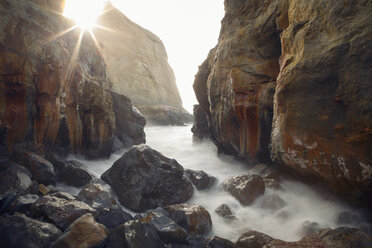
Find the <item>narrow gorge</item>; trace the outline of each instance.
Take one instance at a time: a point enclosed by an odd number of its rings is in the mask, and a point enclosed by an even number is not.
[[[96,0],[0,0],[0,247],[103,248],[288,248],[292,247],[325,248],[372,248],[372,26],[372,2],[368,0],[224,0],[225,14],[217,44],[198,68],[193,86],[198,103],[192,116],[184,109],[173,70],[169,64],[166,48],[159,37],[129,19],[112,2]],[[85,4],[84,9],[74,10],[81,17],[89,16],[89,5],[103,8],[95,18],[80,24],[78,18],[68,18],[65,12],[71,2]],[[179,49],[189,49],[187,45],[179,44]]]

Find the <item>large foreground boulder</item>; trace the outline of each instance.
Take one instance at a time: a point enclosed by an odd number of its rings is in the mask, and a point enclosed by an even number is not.
[[[101,178],[110,185],[118,196],[120,203],[126,207],[134,211],[141,211],[167,205],[181,203],[187,201],[193,195],[193,188],[191,183],[187,178],[183,176],[184,169],[176,160],[167,158],[158,152],[145,145],[139,145],[131,148],[118,160],[114,163],[112,167],[103,174]]]
[[[51,224],[31,219],[22,214],[7,217],[0,220],[0,246],[6,248],[48,248],[58,237],[62,235],[62,232],[55,226]]]
[[[65,198],[61,198],[54,195],[47,195],[38,199],[35,203],[31,205],[30,211],[32,216],[36,218],[39,217],[43,217],[44,219],[53,223],[63,230],[64,230],[72,223],[77,219],[86,213],[97,214],[97,211],[85,203],[76,200]]]
[[[94,218],[91,214],[85,214],[79,218],[74,222],[73,222],[68,231],[63,234],[50,248],[73,248],[77,247],[82,248],[100,248],[104,246],[108,239],[108,231],[105,226],[96,222]]]
[[[255,199],[260,196],[264,194],[265,190],[265,184],[263,180],[260,176],[256,175],[246,174],[248,175],[241,175],[235,176],[224,181],[222,185],[225,190],[229,192],[244,205],[248,205],[252,204]]]
[[[5,170],[0,172],[0,200],[1,200],[6,197],[10,194],[12,193],[15,195],[20,195],[25,192],[31,187],[32,183],[31,178],[31,174],[28,169],[22,166],[15,164]]]

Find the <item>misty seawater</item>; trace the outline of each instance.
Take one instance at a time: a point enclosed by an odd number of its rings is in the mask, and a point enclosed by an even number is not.
[[[267,187],[264,195],[256,199],[251,206],[243,206],[232,196],[223,190],[221,183],[229,177],[241,174],[254,173],[254,169],[226,155],[217,155],[217,149],[213,143],[209,141],[194,143],[192,139],[191,126],[178,127],[174,126],[154,126],[145,128],[147,145],[167,156],[175,159],[185,168],[195,170],[202,170],[218,179],[210,189],[198,191],[195,187],[194,196],[187,202],[200,205],[207,209],[211,215],[213,224],[212,235],[223,237],[235,242],[244,231],[251,230],[262,232],[270,236],[287,241],[297,241],[304,236],[303,224],[306,222],[319,228],[337,228],[337,218],[340,213],[347,212],[353,213],[353,209],[341,203],[337,203],[324,199],[308,186],[300,182],[281,180],[281,190],[274,190]],[[99,177],[105,171],[110,168],[115,161],[120,158],[124,151],[113,154],[109,159],[92,161],[85,160],[74,157],[84,163]],[[276,210],[269,209],[261,207],[265,197],[275,194],[285,201],[285,206]],[[222,204],[227,204],[235,216],[236,220],[226,220],[215,213],[215,209]]]

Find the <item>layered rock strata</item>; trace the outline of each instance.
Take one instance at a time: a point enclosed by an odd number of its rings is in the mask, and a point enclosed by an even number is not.
[[[201,108],[205,112],[211,137],[220,150],[250,160],[272,160],[288,166],[306,177],[315,177],[326,181],[346,195],[358,198],[371,192],[372,158],[370,150],[372,146],[372,107],[371,103],[372,89],[370,82],[372,77],[371,15],[372,5],[369,1],[349,1],[336,2],[327,0],[315,1],[274,0],[256,1],[234,1],[225,1],[226,14],[223,20],[218,44],[210,53],[207,59],[200,67],[194,83],[195,92]]]

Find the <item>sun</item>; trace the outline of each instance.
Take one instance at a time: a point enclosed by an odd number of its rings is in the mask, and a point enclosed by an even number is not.
[[[85,31],[90,30],[95,26],[96,20],[103,12],[104,7],[106,0],[66,0],[65,5],[64,11],[63,15],[71,19],[73,19],[80,28]]]

